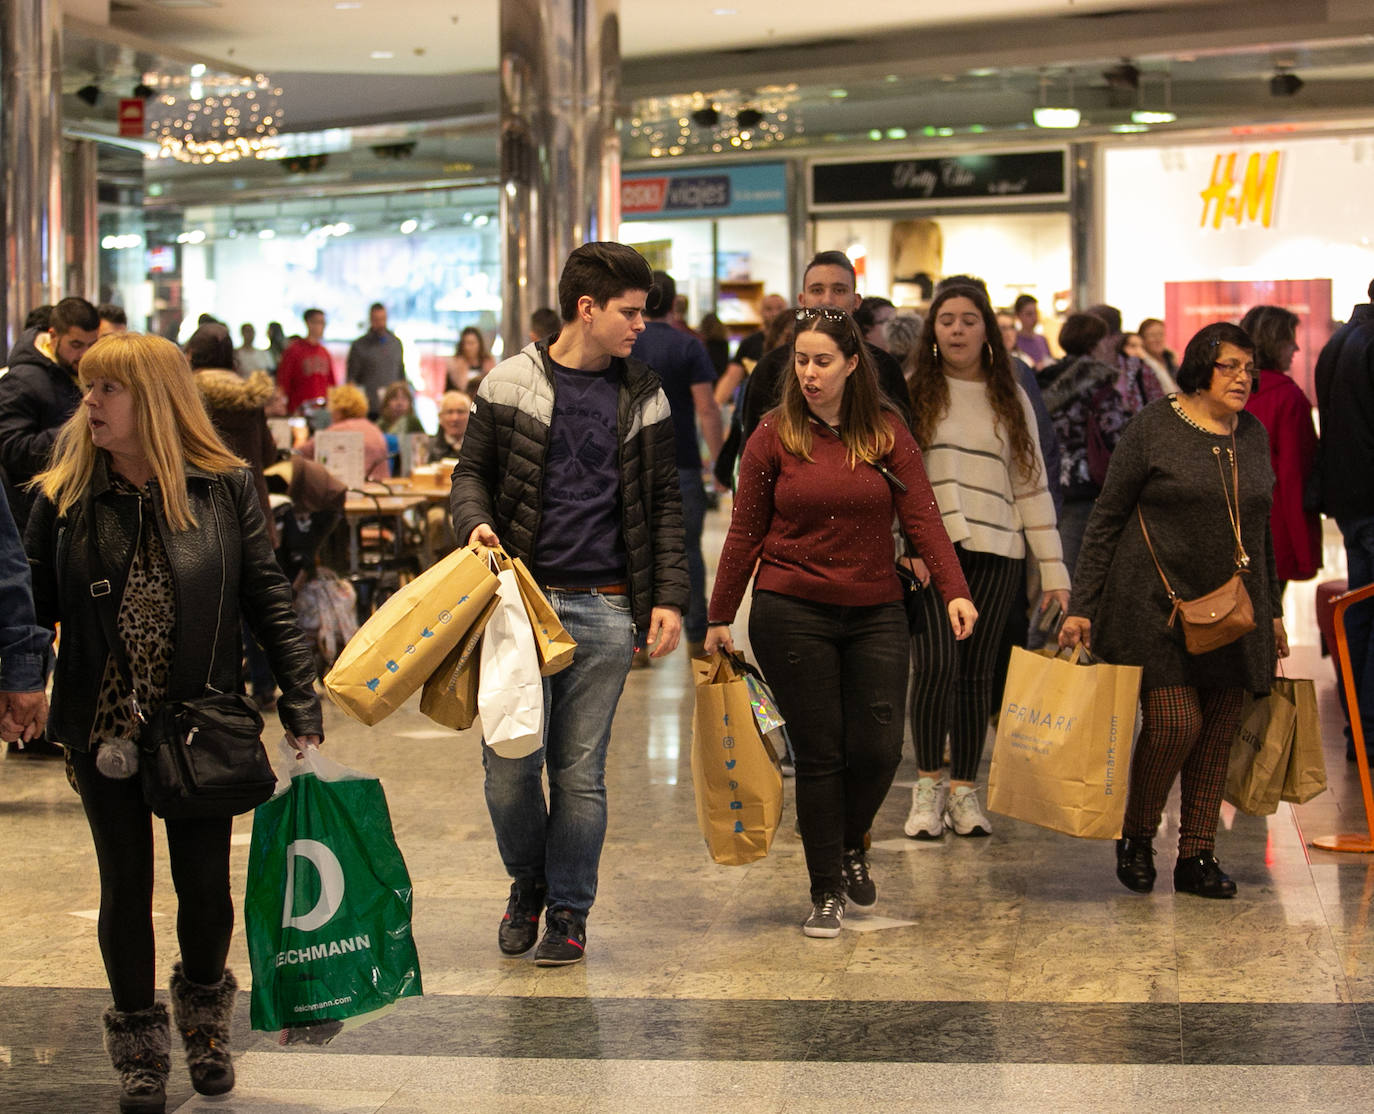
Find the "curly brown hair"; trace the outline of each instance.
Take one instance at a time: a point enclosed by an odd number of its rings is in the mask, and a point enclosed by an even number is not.
[[[986,341],[982,363],[986,374],[989,402],[996,416],[1000,436],[1009,438],[1013,459],[1027,481],[1035,478],[1037,472],[1035,443],[1018,396],[1018,384],[998,326],[994,311],[985,295],[975,287],[961,284],[943,288],[932,303],[926,317],[919,342],[908,356],[906,368],[912,403],[912,429],[922,449],[929,447],[938,421],[948,412],[950,397],[941,362],[936,353],[935,325],[943,303],[960,296],[970,301],[982,316]]]

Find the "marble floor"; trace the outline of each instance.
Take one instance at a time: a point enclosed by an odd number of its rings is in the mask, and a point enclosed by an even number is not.
[[[1241,889],[1230,903],[1175,896],[1167,878],[1178,815],[1173,801],[1159,842],[1161,882],[1152,896],[1132,895],[1114,880],[1110,844],[1071,839],[995,816],[991,839],[913,843],[900,834],[913,773],[909,757],[872,833],[879,906],[871,916],[851,916],[838,940],[803,938],[808,887],[789,811],[770,856],[745,868],[712,865],[696,832],[690,773],[691,677],[684,652],[630,676],[615,725],[608,775],[611,817],[585,965],[552,970],[498,954],[494,935],[508,892],[482,799],[478,737],[439,730],[411,704],[372,730],[327,709],[328,753],[382,779],[414,885],[415,927],[426,994],[322,1047],[285,1047],[248,1027],[249,964],[240,925],[230,958],[245,988],[235,1024],[239,1088],[224,1100],[197,1099],[176,1056],[168,1110],[245,1114],[491,1111],[540,1106],[596,1111],[986,1111],[1338,1111],[1366,1109],[1374,1098],[1374,856],[1324,854],[1308,844],[1314,836],[1365,827],[1355,768],[1344,759],[1330,660],[1319,657],[1309,584],[1290,590],[1290,625],[1297,644],[1288,674],[1317,678],[1331,789],[1311,802],[1256,819],[1225,806],[1217,854]],[[0,766],[0,1112],[113,1111],[118,1089],[100,1047],[99,1015],[108,999],[96,938],[97,875],[80,806],[56,762],[13,758]],[[156,917],[161,971],[175,958],[173,896],[164,858],[159,867]],[[235,889],[243,894],[251,818],[236,822]],[[1324,577],[1341,574],[1339,546],[1331,545]],[[707,549],[717,548],[724,517],[715,513]]]

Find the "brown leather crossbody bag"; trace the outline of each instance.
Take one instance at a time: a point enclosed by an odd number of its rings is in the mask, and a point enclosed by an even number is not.
[[[1190,600],[1184,600],[1174,591],[1158,560],[1139,507],[1137,513],[1144,539],[1173,607],[1167,625],[1172,627],[1177,619],[1181,624],[1188,653],[1196,655],[1206,653],[1232,643],[1256,628],[1253,606],[1243,578],[1247,574],[1250,560],[1244,549],[1241,534],[1238,465],[1233,431],[1231,448],[1226,450],[1230,462],[1231,486],[1227,487],[1225,470],[1221,463],[1221,449],[1214,446],[1212,451],[1217,462],[1235,544],[1235,571],[1225,583],[1213,591]]]

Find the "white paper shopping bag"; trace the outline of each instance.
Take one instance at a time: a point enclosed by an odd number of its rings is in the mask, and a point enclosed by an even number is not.
[[[514,569],[508,567],[498,574],[497,605],[483,633],[480,655],[478,706],[485,744],[503,758],[521,758],[537,750],[543,743],[543,693],[539,659],[531,626],[523,605]]]

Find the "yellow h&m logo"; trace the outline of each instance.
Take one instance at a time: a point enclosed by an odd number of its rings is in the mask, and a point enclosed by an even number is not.
[[[1203,203],[1199,227],[1206,227],[1210,212],[1212,228],[1220,230],[1223,220],[1233,220],[1236,225],[1259,222],[1266,229],[1271,227],[1280,156],[1280,151],[1272,151],[1262,158],[1259,152],[1251,153],[1247,161],[1243,180],[1239,184],[1239,194],[1235,193],[1237,182],[1235,175],[1237,152],[1215,155],[1210,184],[1199,193]]]

